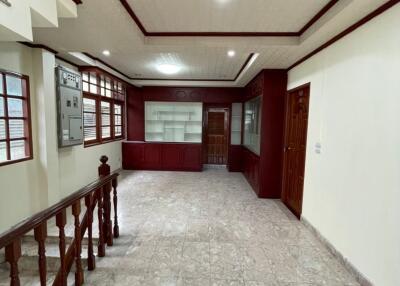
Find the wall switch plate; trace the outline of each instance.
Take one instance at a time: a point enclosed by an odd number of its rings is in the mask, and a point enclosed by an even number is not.
[[[321,154],[321,149],[322,147],[320,142],[317,142],[315,145],[315,153],[320,154]]]

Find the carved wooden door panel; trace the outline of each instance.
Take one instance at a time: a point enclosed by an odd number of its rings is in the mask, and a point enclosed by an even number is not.
[[[306,151],[307,133],[308,122],[309,100],[309,85],[307,85],[288,92],[286,103],[286,113],[285,136],[283,174],[283,181],[282,200],[291,211],[300,219],[302,208],[304,178]]]
[[[223,165],[227,164],[228,150],[228,112],[223,109],[217,109],[209,108],[206,113],[207,118],[206,119],[205,140],[206,146],[206,160],[207,164],[219,164]]]

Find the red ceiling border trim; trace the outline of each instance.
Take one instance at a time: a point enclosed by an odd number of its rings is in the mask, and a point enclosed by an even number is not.
[[[144,36],[163,37],[299,37],[308,29],[314,24],[334,6],[340,1],[338,0],[332,0],[327,3],[319,12],[298,31],[292,32],[161,32],[163,31],[155,32],[147,31],[140,19],[135,13],[130,4],[125,0],[120,0],[121,3],[143,34]]]
[[[365,24],[377,16],[381,14],[392,7],[400,2],[400,0],[390,0],[385,3],[370,13],[366,16],[349,27],[340,33],[323,44],[305,56],[300,59],[290,66],[287,70],[288,71],[299,65],[305,61],[336,42]]]

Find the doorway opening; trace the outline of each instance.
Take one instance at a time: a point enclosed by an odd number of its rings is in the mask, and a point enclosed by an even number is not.
[[[203,138],[204,142],[203,159],[203,163],[209,165],[226,165],[228,161],[229,128],[229,107],[225,107],[205,106],[204,113],[204,136]]]
[[[300,219],[302,211],[305,167],[307,135],[310,88],[310,83],[309,83],[288,91],[286,97],[285,127],[284,144],[283,178],[283,185],[281,198],[284,204]]]

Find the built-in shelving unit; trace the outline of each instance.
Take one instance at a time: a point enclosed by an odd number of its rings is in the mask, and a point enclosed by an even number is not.
[[[232,103],[231,122],[231,145],[241,145],[242,129],[242,103]]]
[[[202,139],[202,103],[174,102],[145,102],[145,140],[151,142],[174,142],[197,143],[201,143]]]

